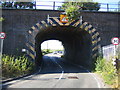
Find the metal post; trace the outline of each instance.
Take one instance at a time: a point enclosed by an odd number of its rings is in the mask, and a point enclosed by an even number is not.
[[[80,22],[82,25],[83,18],[84,17],[80,16]]]
[[[53,10],[55,10],[55,0],[53,3]]]
[[[35,1],[35,10],[36,8],[36,0]]]
[[[109,11],[109,4],[107,4],[107,11]]]
[[[48,13],[47,22],[49,25],[49,15]]]
[[[2,67],[2,55],[3,43],[3,39],[1,39],[0,42],[1,42],[0,53],[0,68],[3,68]],[[0,77],[2,77],[2,70],[0,69]],[[0,86],[0,89],[2,89],[2,86]],[[0,84],[1,84],[1,83],[0,82]]]
[[[1,39],[1,43],[0,52],[0,60],[1,60],[3,48],[3,39]]]
[[[48,40],[47,42],[47,52],[48,50]]]

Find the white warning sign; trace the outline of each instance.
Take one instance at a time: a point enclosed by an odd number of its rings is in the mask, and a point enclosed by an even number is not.
[[[5,39],[6,35],[4,32],[0,32],[0,39]]]
[[[61,14],[60,17],[60,22],[65,23],[69,22],[68,21],[68,19],[66,15]]]
[[[111,39],[112,44],[117,45],[120,43],[120,39],[117,37],[115,37]]]

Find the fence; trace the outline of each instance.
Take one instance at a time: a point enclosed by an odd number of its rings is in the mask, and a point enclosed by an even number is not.
[[[27,9],[44,9],[57,10],[62,6],[62,4],[66,3],[68,2],[54,1],[37,1],[32,3],[34,4],[32,8],[26,8]],[[120,4],[116,3],[112,4],[113,3],[99,3],[100,7],[100,10],[98,11],[120,11],[120,8],[118,8],[120,5]],[[10,9],[14,9],[16,7],[3,7],[4,8]],[[14,2],[10,2],[12,3],[12,6],[14,5]],[[18,7],[17,9],[22,9]],[[93,7],[88,7],[91,8]],[[21,8],[24,9],[25,9],[25,8]],[[2,3],[2,2],[1,1],[1,3]],[[8,1],[8,3],[9,3],[9,2]]]
[[[110,44],[112,45],[109,45],[102,47],[103,54],[103,58],[105,58],[107,60],[111,59],[109,58],[114,58],[116,56],[120,54],[119,48],[120,50],[120,45],[116,45]]]

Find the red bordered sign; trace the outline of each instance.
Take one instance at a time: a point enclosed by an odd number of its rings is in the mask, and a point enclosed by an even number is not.
[[[111,39],[112,44],[114,45],[118,45],[120,43],[120,39],[117,37],[115,37]]]
[[[0,39],[5,39],[6,35],[4,32],[0,32]]]

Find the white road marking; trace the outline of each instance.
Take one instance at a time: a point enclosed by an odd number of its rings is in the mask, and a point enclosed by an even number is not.
[[[59,78],[60,81],[61,79],[62,78],[64,73],[63,69],[61,65],[57,63],[53,57],[50,58],[62,69],[62,72]]]
[[[59,78],[60,81],[63,76],[64,72],[64,71],[62,71],[62,73],[60,77]]]
[[[99,90],[101,87],[101,86],[95,75],[93,74],[88,70],[84,67],[79,65],[73,64],[74,65],[84,69],[96,80]]]
[[[100,90],[101,86],[98,80],[94,74],[93,74],[88,70],[84,67],[79,65],[75,64],[69,62],[69,63],[81,68],[85,69],[96,81],[99,89]],[[62,61],[64,62],[63,59]]]

